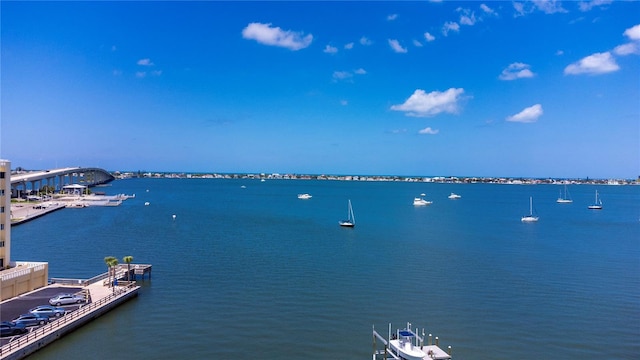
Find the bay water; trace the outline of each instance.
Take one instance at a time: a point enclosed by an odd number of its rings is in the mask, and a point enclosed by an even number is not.
[[[636,359],[640,353],[640,186],[570,185],[573,204],[556,204],[562,185],[444,184],[439,183],[221,179],[130,179],[116,181],[101,189],[109,194],[136,194],[120,206],[65,209],[12,228],[12,260],[49,262],[49,277],[89,278],[106,271],[104,256],[134,256],[134,263],[153,264],[152,278],[141,281],[140,296],[32,355],[33,359],[347,359],[372,358],[372,326],[385,335],[389,324],[402,328],[408,323],[439,338],[441,348],[451,346],[455,359],[572,359],[593,358]],[[348,199],[353,205],[357,227],[350,229],[337,226],[347,215]],[[522,223],[520,217],[529,213],[529,196],[540,222]],[[434,204],[416,208],[411,201],[422,192]],[[602,199],[604,210],[588,210],[597,189]],[[463,196],[458,201],[446,198],[452,191]],[[312,199],[298,200],[298,193],[311,193]]]

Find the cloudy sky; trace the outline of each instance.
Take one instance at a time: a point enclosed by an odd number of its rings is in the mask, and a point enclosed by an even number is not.
[[[596,0],[592,1],[483,2],[479,1],[356,2],[1,2],[1,80],[0,158],[11,160],[13,167],[36,169],[75,166],[98,166],[112,171],[257,172],[344,174],[637,178],[640,169],[640,2]]]

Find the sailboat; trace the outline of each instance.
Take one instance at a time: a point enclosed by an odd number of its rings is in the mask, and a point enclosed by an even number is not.
[[[524,222],[537,222],[539,218],[539,217],[533,215],[532,198],[531,196],[530,199],[530,211],[529,215],[526,215],[521,218],[521,221]]]
[[[597,189],[595,192],[595,202],[593,205],[589,205],[588,208],[588,209],[601,210],[602,208],[602,202],[600,198],[599,197]]]
[[[343,227],[354,227],[355,225],[355,220],[352,207],[351,202],[352,201],[348,200],[348,216],[347,220],[339,221],[339,225]]]
[[[561,191],[559,198],[557,199],[557,203],[571,203],[573,202],[569,195],[568,196],[568,192],[566,184],[565,183],[564,190],[564,196]]]

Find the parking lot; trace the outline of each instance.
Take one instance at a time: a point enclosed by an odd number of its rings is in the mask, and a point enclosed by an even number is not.
[[[0,304],[0,321],[10,321],[22,314],[28,313],[29,310],[40,305],[49,305],[49,299],[61,293],[77,293],[84,289],[80,287],[47,287],[19,297],[12,299]],[[60,306],[70,312],[77,310],[81,305],[74,304],[72,305]],[[11,341],[14,337],[6,337],[0,339],[0,346],[4,345]],[[90,298],[88,302],[92,302]]]

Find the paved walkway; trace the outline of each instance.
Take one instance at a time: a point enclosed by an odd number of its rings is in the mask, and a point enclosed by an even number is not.
[[[11,224],[16,225],[36,218],[51,212],[59,210],[66,207],[66,203],[61,201],[47,201],[45,202],[27,202],[11,203]]]

